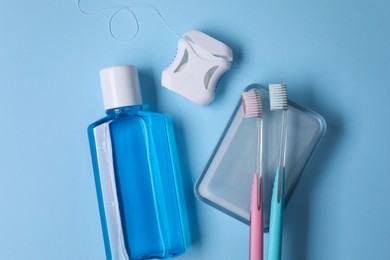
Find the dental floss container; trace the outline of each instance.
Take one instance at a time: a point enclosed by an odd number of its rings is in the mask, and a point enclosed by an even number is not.
[[[162,73],[161,84],[166,88],[200,105],[204,106],[208,104],[214,99],[216,86],[219,79],[225,72],[229,70],[233,59],[233,55],[232,51],[228,46],[204,33],[196,30],[191,30],[184,35],[179,41],[176,55],[173,61]]]

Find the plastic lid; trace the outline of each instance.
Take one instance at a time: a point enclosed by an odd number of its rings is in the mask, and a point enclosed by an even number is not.
[[[116,66],[105,68],[100,71],[100,78],[103,97],[104,102],[104,106],[106,110],[114,108],[122,107],[127,106],[142,105],[142,99],[140,89],[138,74],[136,67],[131,65],[125,65],[121,66]]]
[[[191,30],[191,31],[186,32],[184,36],[186,40],[187,40],[194,44],[195,45],[191,47],[195,47],[198,46],[203,50],[210,54],[215,58],[221,58],[227,61],[232,62],[233,60],[233,53],[230,47],[225,44],[206,34],[200,31],[195,30]]]

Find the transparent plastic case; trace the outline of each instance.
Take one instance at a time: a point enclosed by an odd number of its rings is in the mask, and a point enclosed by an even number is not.
[[[255,171],[257,136],[256,117],[244,118],[241,96],[239,101],[227,126],[202,174],[197,181],[195,187],[195,193],[200,200],[249,225],[251,191],[253,176]],[[285,186],[285,206],[286,206],[302,174],[326,130],[326,123],[322,116],[288,99],[287,132],[287,144]],[[260,92],[263,112],[263,152],[264,214],[264,229],[268,231],[270,204],[278,155],[280,138],[281,111],[270,111],[268,89],[258,84],[252,84],[243,91],[247,91],[253,88],[258,88]]]

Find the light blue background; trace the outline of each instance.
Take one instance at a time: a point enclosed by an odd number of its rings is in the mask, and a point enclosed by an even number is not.
[[[248,227],[194,198],[192,186],[204,167],[244,87],[251,83],[287,82],[289,97],[323,115],[328,124],[328,131],[290,202],[285,214],[283,259],[305,260],[390,259],[389,148],[390,76],[390,2],[383,0],[274,1],[254,0],[247,1],[217,0],[178,1],[174,0],[152,2],[178,35],[192,29],[199,29],[228,44],[234,51],[235,59],[231,69],[220,81],[216,99],[210,106],[200,107],[160,87],[160,73],[174,58],[178,38],[169,31],[150,8],[134,8],[141,28],[137,37],[129,42],[118,42],[110,37],[108,23],[114,10],[106,10],[91,16],[81,15],[76,0],[60,1],[21,1],[1,0],[0,5],[0,113],[1,125],[0,166],[0,260],[30,259],[35,260],[103,260],[105,256],[86,131],[86,126],[104,115],[98,72],[103,67],[120,64],[135,64],[139,69],[144,101],[150,104],[150,109],[167,114],[174,120],[181,160],[187,179],[191,219],[195,231],[193,247],[177,259],[225,259],[248,259]],[[119,36],[134,32],[134,24],[129,16],[122,12],[113,21],[113,30]],[[89,12],[121,2],[82,0],[81,6]]]

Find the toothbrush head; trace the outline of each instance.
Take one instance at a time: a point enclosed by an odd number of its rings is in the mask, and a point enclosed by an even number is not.
[[[244,115],[246,118],[251,117],[262,117],[262,107],[261,102],[260,93],[256,88],[255,90],[244,92],[242,94],[242,100],[244,112]]]
[[[277,110],[287,110],[288,106],[286,88],[286,84],[284,83],[280,83],[282,84],[269,84],[270,107],[270,111]]]

